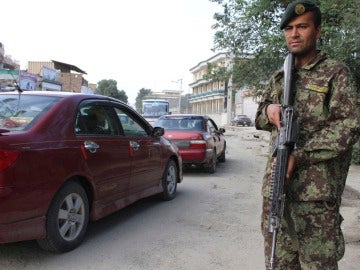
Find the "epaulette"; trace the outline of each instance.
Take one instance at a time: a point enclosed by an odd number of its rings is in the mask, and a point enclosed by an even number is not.
[[[283,79],[284,74],[284,70],[283,69],[275,71],[273,76],[274,80],[275,81],[279,81],[282,77]]]

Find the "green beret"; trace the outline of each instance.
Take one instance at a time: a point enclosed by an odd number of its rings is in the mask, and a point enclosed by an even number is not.
[[[317,10],[320,15],[320,11],[317,5],[311,0],[297,0],[295,1],[290,3],[287,7],[282,17],[280,24],[280,29],[284,29],[289,22],[296,17],[302,15],[307,12]]]

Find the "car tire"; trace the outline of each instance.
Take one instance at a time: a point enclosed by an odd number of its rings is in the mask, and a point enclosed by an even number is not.
[[[216,149],[215,151],[214,149],[213,154],[211,161],[207,164],[207,172],[211,174],[215,173],[216,172],[217,160]]]
[[[221,161],[222,163],[226,161],[226,142],[224,145],[224,148],[221,154],[218,159],[220,163]]]
[[[56,194],[53,199],[47,213],[46,222],[46,237],[42,239],[37,240],[39,246],[45,250],[57,253],[61,253],[71,251],[80,245],[84,239],[89,219],[89,204],[87,195],[84,189],[80,184],[71,181],[64,184]]]
[[[178,168],[174,160],[169,160],[164,171],[162,179],[162,186],[163,190],[161,194],[161,198],[166,201],[174,199],[176,195],[178,178]]]

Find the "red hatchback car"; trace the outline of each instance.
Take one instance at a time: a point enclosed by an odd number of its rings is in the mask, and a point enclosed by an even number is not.
[[[59,252],[69,251],[80,245],[84,237],[89,220],[97,220],[126,206],[140,199],[157,193],[165,200],[170,200],[175,197],[178,183],[182,181],[182,160],[173,144],[163,137],[164,129],[154,128],[135,111],[123,102],[105,96],[51,92],[13,92],[0,94],[0,243],[37,239],[40,246],[48,251]]]
[[[226,141],[224,137],[225,129],[217,127],[216,123],[208,116],[193,114],[176,114],[172,115],[165,115],[156,120],[153,126],[158,127],[163,127],[165,131],[164,137],[173,142],[178,148],[183,161],[184,166],[201,165],[210,173],[214,173],[216,171],[217,161],[225,162],[226,148]]]

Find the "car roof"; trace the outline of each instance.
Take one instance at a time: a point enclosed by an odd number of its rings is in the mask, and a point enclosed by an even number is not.
[[[0,92],[0,94],[16,94],[29,95],[33,95],[50,96],[66,96],[80,94],[82,93],[65,92],[61,91],[7,91],[5,92]]]
[[[15,91],[9,91],[7,92],[0,92],[0,95],[12,95],[10,94],[16,95],[20,94],[22,95],[43,96],[66,98],[71,98],[73,97],[80,100],[81,99],[98,99],[111,101],[123,103],[123,104],[128,106],[126,103],[120,100],[107,96],[96,94],[91,94],[79,93],[60,91],[23,91],[19,92]]]
[[[71,96],[93,96],[104,97],[106,96],[88,94],[80,93],[69,92],[61,91],[23,91],[19,92],[15,91],[9,91],[7,92],[0,92],[1,96],[3,94],[14,94],[29,95],[48,96],[66,97]]]
[[[172,114],[168,115],[164,115],[159,118],[160,119],[170,119],[174,118],[178,119],[189,118],[187,119],[192,118],[197,118],[197,119],[201,118],[205,119],[209,119],[209,117],[205,115],[197,114]]]
[[[107,96],[95,94],[76,93],[72,92],[58,91],[24,91],[20,92],[16,91],[8,91],[6,92],[0,92],[0,96],[5,95],[17,95],[17,96],[21,95],[20,97],[24,95],[29,96],[57,97],[61,99],[61,103],[70,101],[75,103],[84,101],[89,100],[97,102],[104,102],[121,104],[121,106],[127,110],[131,111],[134,116],[141,119],[146,123],[149,128],[152,128],[150,124],[132,107],[123,101]]]
[[[6,92],[0,92],[0,95],[19,95],[19,92],[21,95],[34,96],[40,96],[57,97],[65,99],[70,99],[79,101],[84,100],[95,100],[112,102],[119,103],[131,110],[134,111],[136,110],[123,101],[107,96],[96,94],[91,94],[79,93],[60,91],[24,91],[20,92],[16,91],[10,91]]]

